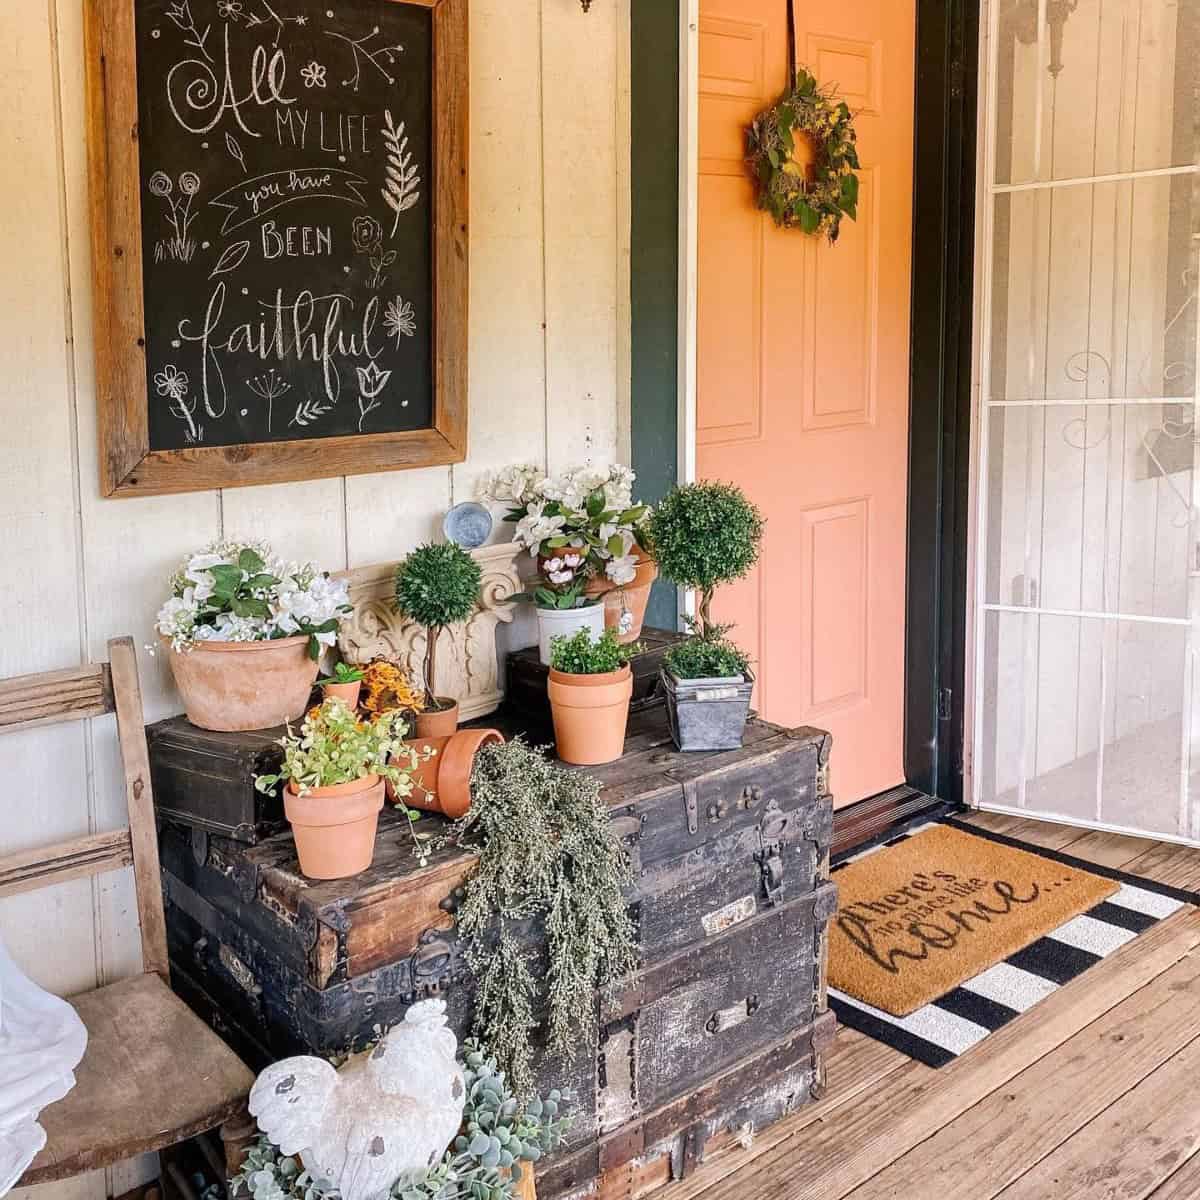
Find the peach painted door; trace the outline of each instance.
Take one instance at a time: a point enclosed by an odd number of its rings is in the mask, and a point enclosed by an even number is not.
[[[744,128],[786,85],[786,0],[700,0],[699,236],[697,474],[740,484],[768,517],[764,556],[753,576],[719,595],[719,616],[739,625],[735,635],[758,661],[757,706],[772,722],[818,725],[833,732],[832,784],[839,806],[903,783],[903,722],[915,0],[796,0],[798,58],[823,83],[835,83],[856,113],[862,171],[858,221],[845,221],[836,247],[775,225],[756,208],[743,164]]]

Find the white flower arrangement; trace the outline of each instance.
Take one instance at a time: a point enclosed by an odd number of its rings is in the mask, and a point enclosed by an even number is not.
[[[560,588],[577,578],[603,575],[620,587],[633,581],[638,561],[634,546],[646,549],[645,531],[652,509],[633,502],[634,471],[620,464],[575,467],[551,477],[532,464],[518,464],[484,477],[480,486],[481,498],[511,506],[505,518],[515,524],[513,540],[541,562],[549,582]]]
[[[351,610],[347,583],[333,580],[311,563],[290,563],[276,557],[265,541],[221,541],[187,558],[170,578],[171,594],[157,613],[156,630],[178,652],[187,652],[197,641],[245,642],[271,640],[303,635],[309,636],[309,654],[314,660],[335,642],[341,615]]]

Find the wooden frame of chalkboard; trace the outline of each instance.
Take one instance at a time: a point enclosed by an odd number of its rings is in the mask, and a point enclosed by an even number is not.
[[[468,172],[468,0],[223,0],[193,21],[193,0],[85,0],[85,22],[100,479],[105,496],[145,496],[463,462],[467,452]],[[356,314],[348,333],[312,307],[330,297],[306,285],[288,301],[263,261],[257,274],[248,239],[202,241],[186,222],[206,209],[202,170],[149,171],[141,159],[156,115],[139,92],[139,37],[149,63],[168,34],[192,48],[181,52],[215,84],[212,125],[185,127],[165,147],[199,144],[215,172],[234,172],[238,188],[256,183],[251,153],[269,142],[250,142],[238,103],[279,110],[322,88],[321,149],[368,148],[367,120],[338,112],[378,75],[407,92],[426,116],[425,161],[421,161],[422,132],[374,112],[375,179],[358,176],[343,186],[337,233],[247,219],[263,257],[326,252],[340,241],[342,310]],[[161,289],[145,273],[148,262],[161,269],[195,264],[190,280],[267,312],[254,341],[249,320],[218,342],[208,337],[213,307],[170,325],[170,306],[195,283],[165,275]],[[426,222],[427,244],[420,254],[429,293],[419,293],[416,310],[398,294],[386,304],[379,280],[404,274],[406,246],[390,251],[385,230],[395,213],[394,239],[402,218]],[[430,24],[423,52],[428,79],[403,81],[404,45],[388,41],[389,22],[402,11]],[[294,30],[297,37],[335,39],[344,56],[325,65],[313,57],[298,73],[280,48],[280,37]],[[317,417],[338,412],[335,392],[349,379],[342,410],[358,428],[323,434]],[[166,219],[174,235],[147,246],[142,203]],[[376,404],[390,374],[397,381],[421,380],[404,399]],[[170,345],[191,370],[150,358],[165,323]],[[401,423],[424,411],[424,427],[371,430],[390,406]],[[383,344],[394,341],[395,351],[425,356],[412,367],[383,357]],[[239,38],[252,28],[254,45],[242,48],[241,78],[230,78]],[[220,362],[250,345],[257,356],[252,379],[243,361]],[[265,405],[267,438],[236,436],[260,417]],[[284,379],[283,325],[292,341],[293,380]],[[327,397],[305,398],[305,385],[323,371]],[[216,422],[210,391],[219,375],[226,394]],[[350,171],[333,168],[318,178],[331,192]],[[307,171],[271,171],[299,188],[308,182]],[[428,301],[425,349],[413,332]],[[425,205],[410,199],[424,178]],[[215,220],[232,208],[227,189]],[[256,298],[242,280],[267,290]],[[146,10],[154,13],[147,43]],[[193,108],[209,102],[193,92]],[[347,214],[362,206],[352,228]],[[295,210],[313,201],[300,195]]]

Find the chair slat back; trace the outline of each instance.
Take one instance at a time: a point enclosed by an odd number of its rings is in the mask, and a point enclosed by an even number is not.
[[[129,829],[80,837],[36,850],[0,856],[0,896],[38,889],[58,882],[133,865],[145,969],[169,980],[166,936],[153,801],[139,679],[133,640],[127,636],[108,642],[110,662],[0,681],[0,733],[115,712],[124,773]]]

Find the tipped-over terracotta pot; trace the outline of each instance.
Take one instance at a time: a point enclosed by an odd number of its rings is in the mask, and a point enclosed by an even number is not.
[[[307,877],[321,880],[346,878],[367,870],[373,859],[378,819],[384,800],[384,782],[379,775],[372,774],[361,779],[338,785],[312,789],[303,795],[298,794],[290,781],[284,796],[285,813],[292,827],[301,872]]]
[[[602,596],[605,612],[605,625],[616,633],[618,642],[626,644],[636,641],[641,635],[652,586],[658,575],[658,563],[643,551],[634,551],[639,557],[634,580],[624,585],[614,585],[606,577],[596,578],[588,583],[584,593],[593,596]]]
[[[628,664],[616,672],[589,675],[568,674],[551,668],[547,685],[552,711],[557,754],[564,762],[580,765],[597,765],[613,761],[622,755],[632,688],[632,673]]]
[[[362,686],[362,680],[345,683],[333,683],[321,684],[323,699],[340,698],[352,711],[357,708],[360,693]]]
[[[467,813],[471,803],[470,782],[476,755],[485,745],[503,743],[504,737],[496,729],[463,729],[449,736],[410,739],[406,742],[422,759],[414,775],[414,790],[406,801],[411,807],[440,813],[453,821]],[[427,750],[435,752],[430,757]]]
[[[248,642],[197,641],[190,650],[181,653],[168,646],[169,661],[190,722],[196,726],[213,731],[242,731],[269,728],[299,718],[305,711],[320,665],[308,655],[308,636],[298,636],[284,639]]]
[[[456,731],[459,719],[459,703],[448,697],[435,697],[438,708],[416,714],[415,731],[417,736],[423,738],[431,738],[451,735]]]

